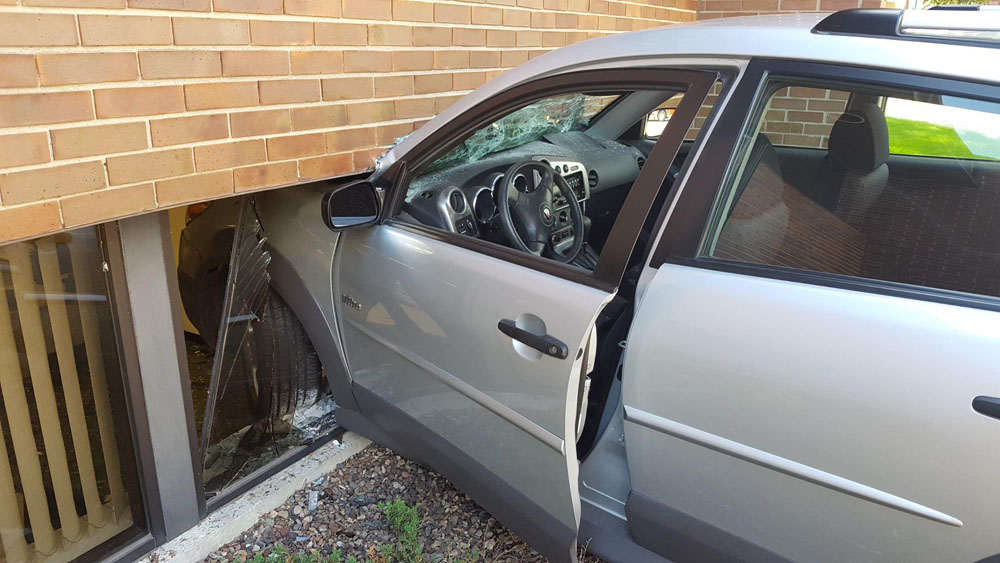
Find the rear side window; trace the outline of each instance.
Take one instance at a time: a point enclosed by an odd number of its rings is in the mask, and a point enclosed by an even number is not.
[[[733,165],[733,172],[702,254],[725,260],[828,273],[995,296],[1000,294],[1000,104],[918,91],[883,90],[849,85],[794,83],[773,81]]]

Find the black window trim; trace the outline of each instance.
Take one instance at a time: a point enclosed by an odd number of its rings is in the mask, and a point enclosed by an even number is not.
[[[685,95],[675,113],[678,123],[692,123],[698,110],[722,71],[714,68],[668,67],[632,67],[628,68],[575,71],[536,79],[512,87],[478,104],[430,134],[375,181],[388,192],[380,222],[581,284],[611,292],[618,287],[639,234],[639,230],[657,192],[663,184],[688,127],[668,129],[657,143],[630,192],[623,208],[610,233],[603,252],[593,273],[573,266],[521,252],[486,241],[396,219],[401,208],[409,180],[422,164],[449,151],[474,130],[485,125],[507,112],[533,101],[560,94],[593,91],[606,92],[619,91],[625,94],[641,90],[682,91]]]
[[[744,149],[746,131],[756,126],[753,115],[766,99],[769,78],[773,76],[806,80],[831,81],[875,87],[920,90],[1000,103],[1000,85],[983,82],[917,74],[906,72],[783,59],[752,59],[739,83],[733,91],[714,130],[685,185],[681,187],[675,207],[649,259],[649,265],[657,269],[662,263],[702,268],[717,271],[870,293],[1000,312],[1000,297],[889,281],[770,265],[747,263],[703,256],[701,252],[719,214],[720,201],[727,191],[737,159]]]

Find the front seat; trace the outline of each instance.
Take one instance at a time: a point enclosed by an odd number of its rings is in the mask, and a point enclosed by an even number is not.
[[[829,136],[828,153],[814,192],[823,200],[818,202],[831,210],[840,218],[852,226],[857,226],[884,191],[889,175],[889,168],[886,162],[889,154],[888,131],[885,116],[880,107],[873,103],[864,103],[843,113],[834,124]]]

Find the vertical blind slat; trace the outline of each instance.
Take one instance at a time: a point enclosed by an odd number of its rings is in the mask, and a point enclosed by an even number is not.
[[[40,312],[37,303],[28,298],[28,294],[36,293],[29,251],[29,243],[14,243],[5,249],[9,260],[14,292],[29,368],[41,430],[63,536],[71,541],[77,541],[84,535],[75,506],[65,445],[60,424]]]
[[[17,508],[19,504],[16,494],[12,471],[5,446],[0,442],[0,508],[0,540],[0,555],[5,560],[12,563],[28,560],[29,552],[27,543],[25,539],[21,514]],[[0,435],[2,435],[4,422],[0,416]],[[0,315],[6,315],[7,311],[0,311]]]
[[[62,297],[66,292],[61,276],[56,247],[50,236],[37,241],[37,255],[45,296],[55,296],[46,300],[48,313],[58,364],[68,422],[89,524],[100,527],[105,523],[106,513],[100,499],[85,415],[66,302]]]
[[[95,401],[95,406],[102,449],[111,496],[111,503],[114,514],[118,515],[128,508],[123,482],[111,408],[106,371],[95,304],[87,298],[78,301],[87,360],[91,377],[91,385]],[[88,256],[85,250],[78,244],[69,244],[73,276],[77,294],[94,295],[94,285],[85,268],[86,264],[99,263],[96,257]]]
[[[45,491],[41,466],[38,455],[38,449],[30,424],[24,423],[31,420],[14,334],[5,280],[0,275],[0,384],[11,432],[13,448],[17,463],[22,489],[26,491]],[[31,522],[35,548],[50,553],[58,549],[59,543],[52,526],[48,505],[44,494],[26,494],[24,499]],[[4,251],[0,249],[0,259]]]

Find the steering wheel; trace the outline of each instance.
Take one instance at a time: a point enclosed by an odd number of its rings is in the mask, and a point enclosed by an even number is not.
[[[566,181],[545,162],[533,160],[523,160],[510,167],[504,177],[503,186],[497,196],[500,222],[507,239],[516,248],[540,256],[544,256],[567,264],[576,258],[584,244],[583,235],[584,223],[582,210],[575,194]],[[572,232],[573,242],[569,249],[561,252],[556,249],[557,241],[553,241],[553,234],[559,233],[561,237],[568,227]],[[563,215],[564,209],[555,209],[555,188],[567,202],[568,218]]]

